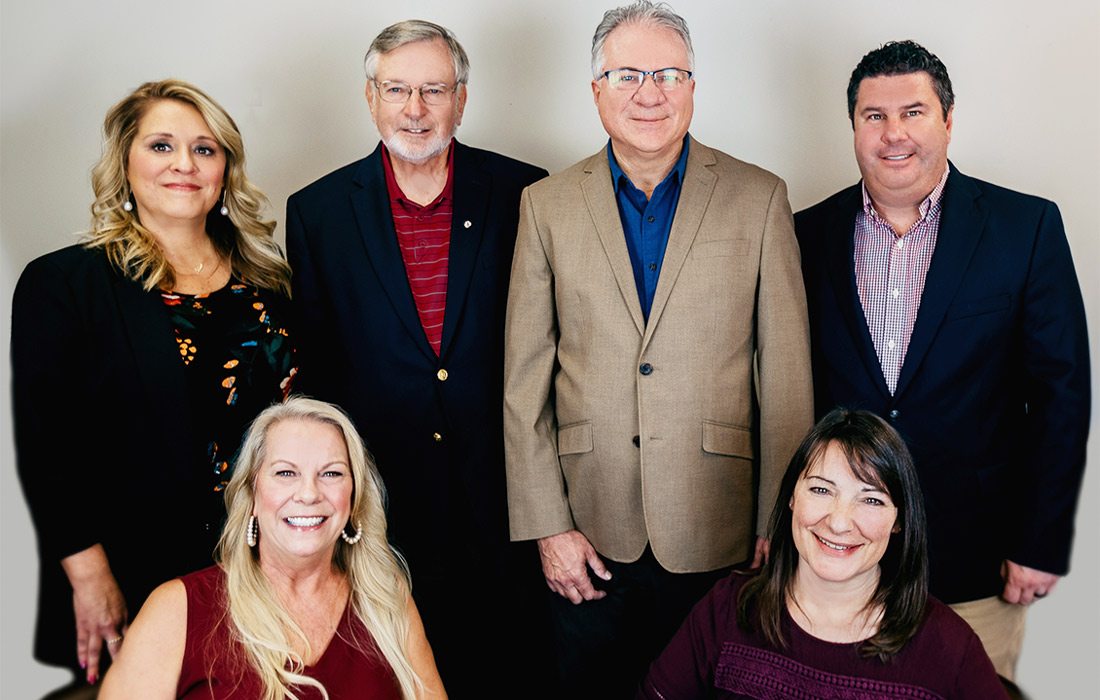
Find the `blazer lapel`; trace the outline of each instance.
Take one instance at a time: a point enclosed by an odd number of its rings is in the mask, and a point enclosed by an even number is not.
[[[397,241],[381,158],[384,157],[381,145],[362,164],[353,181],[361,187],[351,195],[351,203],[370,267],[374,272],[386,294],[391,305],[418,349],[434,362],[435,354],[428,342],[415,307],[404,264]]]
[[[930,346],[969,266],[970,262],[984,229],[987,213],[978,200],[979,192],[970,180],[952,165],[943,196],[940,228],[915,323],[895,394],[899,397],[915,374]]]
[[[846,328],[858,353],[862,365],[872,383],[883,397],[889,396],[889,392],[866,320],[855,279],[854,262],[854,234],[855,218],[862,204],[862,190],[860,184],[852,188],[831,214],[832,218],[823,229],[833,238],[825,244],[826,265],[830,284]]]
[[[611,267],[622,297],[636,326],[639,336],[644,335],[646,326],[633,276],[633,272],[618,210],[616,196],[613,188],[606,150],[602,150],[589,159],[584,171],[589,175],[581,182],[581,190],[598,236]]]
[[[643,351],[652,336],[703,220],[717,181],[717,176],[710,168],[716,161],[710,149],[691,139],[683,183],[663,259],[659,278],[642,344]]]
[[[482,168],[478,158],[464,146],[455,141],[453,194],[454,202],[449,250],[447,294],[440,357],[444,357],[450,346],[464,311],[469,288],[479,254],[487,221],[490,195],[489,175]]]

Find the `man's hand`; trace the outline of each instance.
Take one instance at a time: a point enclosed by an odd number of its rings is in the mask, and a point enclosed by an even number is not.
[[[605,581],[611,579],[611,575],[586,537],[577,530],[570,530],[559,534],[539,539],[538,544],[545,579],[551,590],[577,604],[586,601],[602,599],[607,593],[593,587],[586,568],[586,564],[598,576]]]
[[[1054,590],[1059,580],[1060,576],[1017,564],[1006,559],[1002,565],[1001,573],[1005,581],[1005,587],[1001,597],[1010,604],[1028,605],[1044,597]]]

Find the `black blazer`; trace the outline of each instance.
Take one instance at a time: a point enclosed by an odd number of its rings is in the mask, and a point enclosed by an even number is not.
[[[932,593],[949,604],[996,595],[1004,589],[999,569],[1003,559],[1059,575],[1068,570],[1076,505],[1084,465],[1090,406],[1089,356],[1083,303],[1058,208],[1051,202],[1005,189],[964,175],[952,166],[944,191],[940,230],[912,336],[895,394],[889,395],[866,324],[856,286],[853,265],[854,218],[862,205],[861,186],[855,185],[796,215],[811,325],[817,415],[839,405],[869,409],[893,422],[913,452],[928,510]]]
[[[101,542],[126,599],[131,620],[149,592],[159,583],[210,563],[218,525],[198,522],[187,507],[190,493],[204,491],[196,465],[205,458],[193,437],[185,376],[167,316],[157,295],[117,273],[101,251],[72,246],[43,256],[26,266],[14,293],[11,349],[17,466],[37,534],[41,565],[35,653],[44,662],[73,667],[76,663],[72,591],[58,560]]]
[[[371,447],[389,493],[389,522],[392,539],[405,551],[415,574],[444,574],[443,549],[456,539],[469,541],[474,551],[502,550],[508,543],[502,427],[503,331],[508,283],[522,188],[548,174],[540,168],[454,142],[454,208],[449,257],[447,298],[440,356],[431,350],[419,320],[396,238],[383,171],[381,145],[366,158],[331,173],[290,197],[287,206],[287,240],[300,342],[301,372],[297,381],[303,391],[343,406]]]

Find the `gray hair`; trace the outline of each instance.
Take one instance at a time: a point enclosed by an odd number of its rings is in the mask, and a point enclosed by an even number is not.
[[[364,58],[364,67],[367,78],[372,81],[376,75],[378,57],[409,43],[441,39],[446,45],[451,55],[457,84],[467,84],[469,74],[469,61],[465,51],[453,33],[449,29],[428,21],[414,19],[396,23],[382,30],[372,42]]]
[[[598,79],[602,72],[604,60],[603,49],[607,38],[614,29],[624,24],[646,24],[671,30],[678,34],[685,44],[688,56],[688,70],[694,71],[694,53],[689,31],[685,20],[673,11],[669,5],[663,2],[655,3],[648,0],[638,0],[632,4],[608,10],[604,15],[593,36],[592,49],[592,64],[593,78]]]

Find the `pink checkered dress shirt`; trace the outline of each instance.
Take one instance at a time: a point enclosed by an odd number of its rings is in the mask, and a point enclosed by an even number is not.
[[[862,189],[863,207],[856,217],[854,236],[854,264],[856,283],[865,318],[885,380],[891,394],[895,392],[919,308],[920,302],[939,231],[942,193],[949,173],[948,168],[937,185],[919,207],[919,219],[902,235],[897,234],[889,222],[879,216],[864,185]]]

